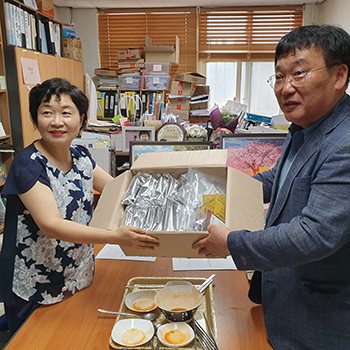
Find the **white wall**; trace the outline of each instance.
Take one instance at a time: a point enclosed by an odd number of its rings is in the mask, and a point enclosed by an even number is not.
[[[327,0],[320,5],[318,5],[320,8],[318,22],[320,24],[329,24],[341,26],[344,29],[350,34],[350,23],[349,19],[350,5],[350,0]]]
[[[94,69],[99,67],[98,27],[97,20],[97,9],[77,9],[61,8],[55,7],[55,19],[62,23],[74,23],[77,36],[82,40],[83,56],[85,71],[87,73],[92,77],[94,76]],[[326,0],[319,4],[305,4],[304,20],[304,24],[330,24],[339,25],[350,33],[350,23],[349,19],[350,7],[350,0]]]
[[[55,19],[64,24],[69,24],[74,23],[75,26],[76,36],[81,39],[82,43],[83,57],[85,73],[88,73],[92,78],[94,75],[94,69],[99,67],[99,57],[98,36],[97,9],[75,9],[70,10],[69,8],[55,7]]]

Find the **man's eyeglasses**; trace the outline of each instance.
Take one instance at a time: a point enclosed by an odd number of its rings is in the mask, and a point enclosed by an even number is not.
[[[311,70],[307,72],[302,71],[300,70],[295,72],[290,76],[288,76],[288,75],[284,77],[280,75],[274,75],[270,76],[267,82],[275,91],[279,91],[282,90],[287,78],[292,86],[296,87],[300,87],[304,85],[305,84],[306,76],[311,73],[324,69],[334,66],[335,64],[331,65]]]

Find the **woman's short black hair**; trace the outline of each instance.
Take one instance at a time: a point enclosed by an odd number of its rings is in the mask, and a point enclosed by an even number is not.
[[[279,59],[285,57],[290,54],[294,54],[298,50],[300,50],[313,47],[322,49],[324,61],[327,67],[336,64],[345,64],[350,71],[350,35],[343,29],[339,27],[331,25],[308,25],[299,27],[286,34],[277,45],[275,55],[275,65]],[[348,72],[347,85],[349,81],[349,74]]]
[[[80,116],[84,115],[84,117],[81,129],[85,127],[87,123],[87,113],[89,106],[89,101],[86,95],[77,87],[73,85],[65,79],[59,78],[53,78],[47,80],[42,83],[37,85],[31,89],[29,96],[29,109],[32,120],[35,126],[38,126],[37,117],[37,112],[39,107],[42,102],[48,102],[54,94],[56,95],[58,100],[60,100],[62,94],[68,94],[76,106],[79,112]]]

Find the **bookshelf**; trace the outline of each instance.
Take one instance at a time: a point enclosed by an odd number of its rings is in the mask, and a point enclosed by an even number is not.
[[[8,46],[10,45],[57,56],[62,56],[62,24],[34,9],[16,0],[0,0],[1,12],[1,24],[3,36],[4,46]]]

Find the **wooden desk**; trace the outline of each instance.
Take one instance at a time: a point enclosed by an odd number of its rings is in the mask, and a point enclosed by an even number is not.
[[[173,272],[172,267],[172,262],[170,258],[157,258],[156,262],[145,262],[97,259],[95,276],[92,285],[67,300],[52,306],[43,306],[36,310],[13,338],[5,350],[16,350],[20,349],[33,350],[110,350],[109,341],[111,331],[115,322],[115,317],[97,312],[97,307],[112,310],[118,310],[124,294],[125,286],[130,278],[138,276],[150,276],[165,277],[169,276],[184,277],[208,277],[213,271],[185,271]],[[217,342],[221,350],[263,350],[272,349],[268,342],[263,319],[262,308],[250,302],[247,296],[248,290],[248,283],[245,272],[233,271],[214,271],[216,276],[213,282],[215,315],[218,332]],[[96,252],[102,249],[102,244],[95,247]]]

